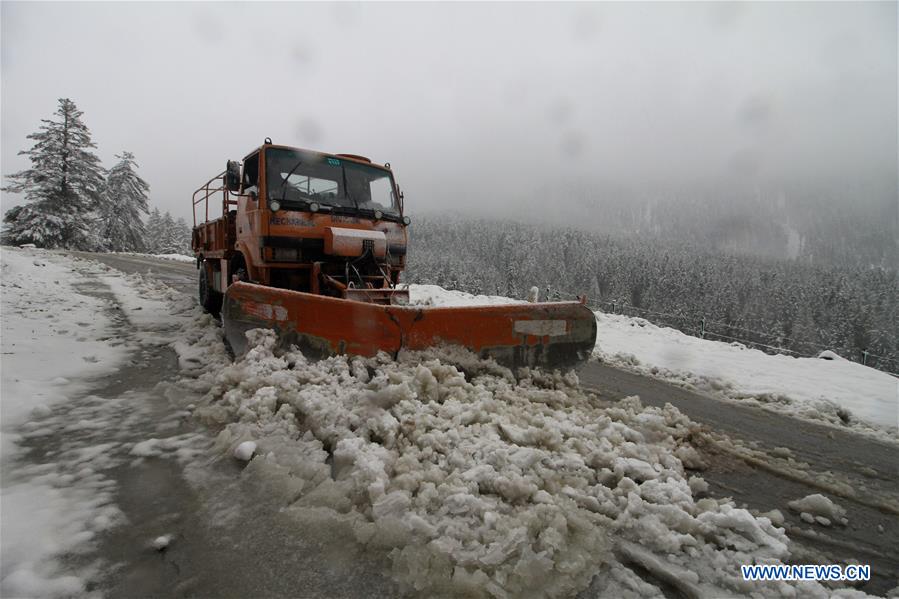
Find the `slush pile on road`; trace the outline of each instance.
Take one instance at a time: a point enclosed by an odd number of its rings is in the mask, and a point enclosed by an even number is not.
[[[661,596],[661,589],[640,578],[626,564],[653,574],[654,579],[688,596],[732,594],[831,596],[815,583],[747,583],[740,578],[740,564],[781,562],[789,557],[788,538],[765,517],[757,517],[725,500],[700,498],[707,485],[684,470],[702,463],[689,441],[696,425],[672,407],[644,409],[636,398],[610,405],[578,389],[576,377],[524,370],[516,378],[511,371],[476,357],[448,350],[400,354],[399,360],[338,356],[312,363],[299,352],[277,353],[274,333],[259,330],[248,333],[251,349],[240,361],[204,378],[210,389],[196,414],[211,424],[224,425],[218,440],[221,451],[257,446],[242,475],[267,485],[304,529],[353,539],[367,550],[388,552],[395,577],[409,592],[491,596],[569,596],[586,589],[619,596]]]

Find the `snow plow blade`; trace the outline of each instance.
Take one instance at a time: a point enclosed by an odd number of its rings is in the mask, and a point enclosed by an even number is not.
[[[348,300],[239,282],[231,285],[226,292],[222,313],[226,337],[236,355],[243,355],[247,349],[246,331],[257,328],[275,329],[280,347],[287,349],[294,344],[307,355],[322,357],[337,354],[372,356],[383,350],[395,357],[401,349],[422,350],[443,345],[464,347],[483,358],[491,357],[505,366],[573,367],[589,357],[594,347],[596,335],[595,315],[581,302],[528,303],[466,307],[437,307],[386,305]]]

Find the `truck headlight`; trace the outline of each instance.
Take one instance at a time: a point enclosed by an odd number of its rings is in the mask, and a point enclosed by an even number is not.
[[[411,224],[411,218],[407,216],[405,216],[404,215],[403,220],[404,225],[408,225],[407,226]]]
[[[318,203],[313,202],[309,204],[309,210],[314,213],[319,211],[320,207]]]
[[[269,204],[270,208],[272,211],[276,211],[280,210],[281,206],[279,201],[275,200],[271,200]]]

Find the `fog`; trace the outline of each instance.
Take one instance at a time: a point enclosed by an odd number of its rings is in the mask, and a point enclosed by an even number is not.
[[[816,186],[876,181],[895,191],[897,161],[897,3],[786,3],[442,4],[30,3],[2,2],[2,172],[4,177],[28,166],[17,152],[31,146],[26,137],[55,111],[58,97],[69,97],[79,105],[106,167],[122,149],[133,152],[151,189],[151,204],[190,219],[190,193],[232,159],[240,159],[269,136],[277,143],[370,156],[375,162],[390,162],[406,195],[407,214],[449,210],[475,214],[515,214],[542,197],[552,197],[554,218],[578,224],[581,216],[566,203],[566,190],[626,189],[684,197],[696,189],[806,184]],[[4,211],[23,198],[3,193]]]

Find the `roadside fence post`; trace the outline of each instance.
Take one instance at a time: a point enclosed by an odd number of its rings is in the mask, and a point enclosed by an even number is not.
[[[704,340],[705,330],[705,325],[706,321],[705,317],[701,317],[700,330],[700,338]]]

